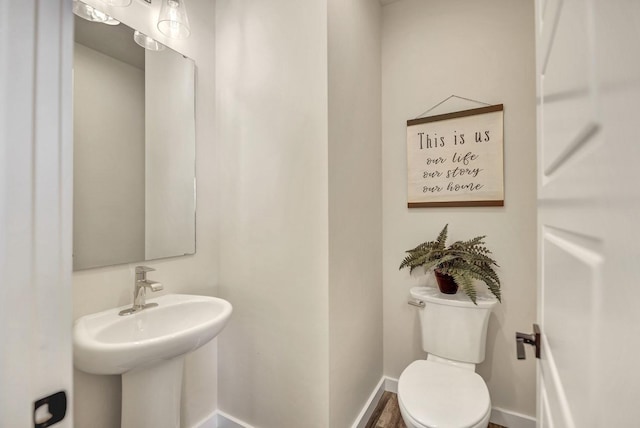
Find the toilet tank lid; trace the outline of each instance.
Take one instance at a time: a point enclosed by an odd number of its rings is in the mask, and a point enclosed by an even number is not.
[[[492,295],[488,293],[478,292],[477,297],[477,304],[476,306],[460,288],[456,294],[443,294],[435,287],[413,287],[410,291],[411,296],[416,299],[426,302],[451,306],[488,309],[493,308],[499,301]]]

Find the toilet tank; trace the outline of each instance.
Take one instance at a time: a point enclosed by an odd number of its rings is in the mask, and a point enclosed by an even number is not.
[[[429,287],[413,287],[410,292],[413,298],[424,302],[425,306],[419,310],[423,348],[428,353],[440,357],[461,362],[480,363],[485,359],[485,350],[486,336],[489,317],[493,307],[497,304],[497,299],[491,295],[478,293],[476,306],[461,289],[456,295],[442,294],[437,288]]]

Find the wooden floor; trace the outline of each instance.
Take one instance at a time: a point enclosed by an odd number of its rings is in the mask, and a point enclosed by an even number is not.
[[[403,422],[399,408],[396,394],[391,392],[385,391],[383,394],[365,428],[406,428],[406,426]],[[490,423],[488,428],[506,428],[499,425]]]

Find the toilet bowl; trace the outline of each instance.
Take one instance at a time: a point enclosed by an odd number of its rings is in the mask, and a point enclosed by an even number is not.
[[[471,369],[457,367],[446,363],[427,360],[417,360],[410,364],[402,373],[398,382],[398,400],[401,413],[407,428],[487,428],[491,411],[489,392],[483,379]]]
[[[398,383],[398,401],[402,417],[408,428],[484,428],[488,426],[491,410],[489,391],[484,381],[475,371],[476,364],[484,361],[487,326],[490,314],[497,301],[492,295],[478,295],[476,306],[464,294],[446,295],[431,287],[413,287],[411,291],[411,297],[425,305],[419,310],[423,348],[428,354],[427,360],[414,360],[400,375]]]

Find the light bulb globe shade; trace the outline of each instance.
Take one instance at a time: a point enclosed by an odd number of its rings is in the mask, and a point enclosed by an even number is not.
[[[190,28],[186,9],[184,4],[184,0],[162,0],[162,6],[158,20],[157,29],[163,34],[168,37],[178,39],[183,39],[189,37],[190,33]]]
[[[83,19],[93,22],[106,22],[110,17],[106,14],[98,10],[93,7],[78,0],[73,0],[73,13]]]
[[[131,0],[103,0],[105,3],[111,6],[125,7],[130,5],[131,4]]]
[[[160,51],[165,49],[165,46],[148,36],[136,30],[134,33],[134,39],[137,44],[146,49],[152,51]]]
[[[107,20],[103,22],[104,24],[108,25],[115,26],[120,24],[120,21],[117,20],[112,17],[109,16]]]

